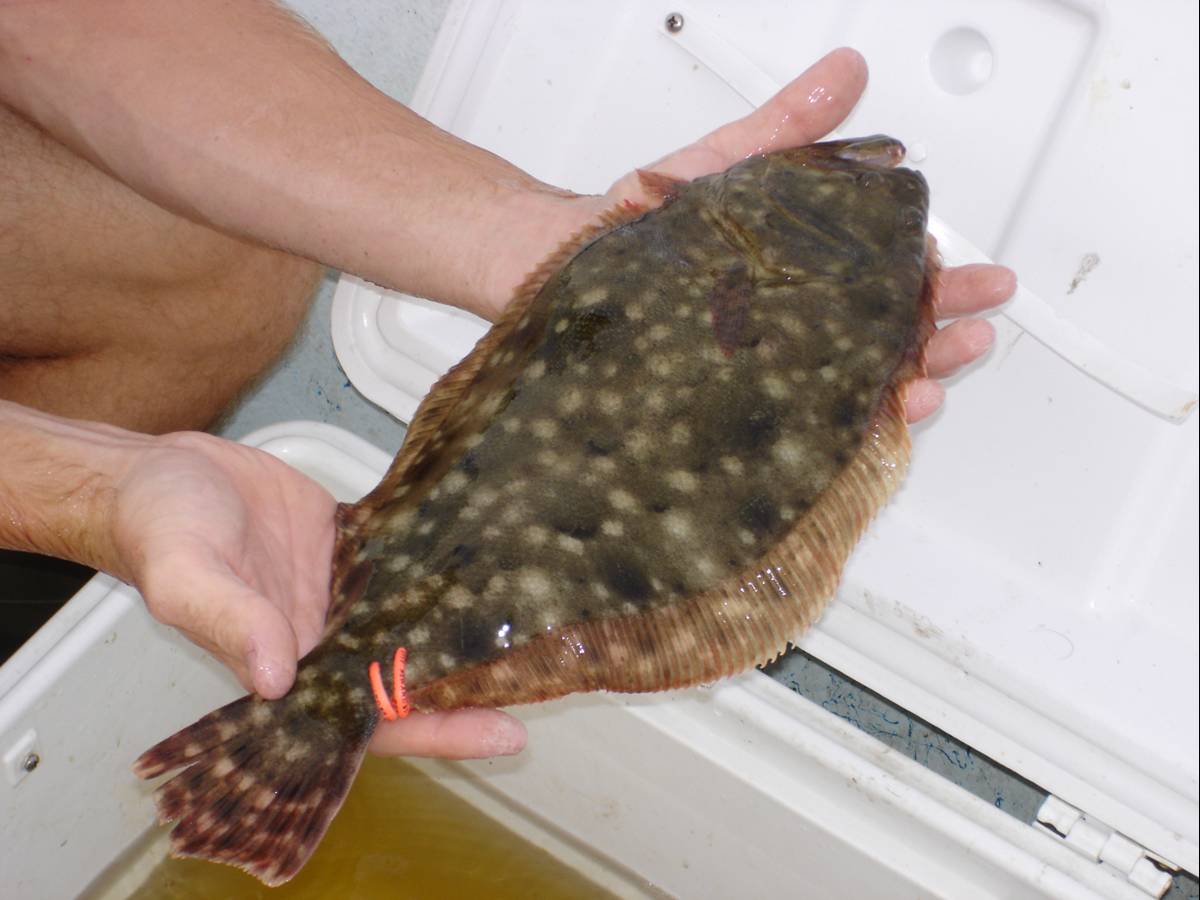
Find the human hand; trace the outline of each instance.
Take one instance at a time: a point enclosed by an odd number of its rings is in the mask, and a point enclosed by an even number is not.
[[[867,82],[866,63],[858,53],[844,47],[825,56],[755,111],[648,166],[646,170],[684,181],[722,171],[747,156],[816,142],[838,126],[856,104]],[[910,423],[929,416],[942,404],[945,392],[936,379],[946,378],[984,354],[994,342],[994,329],[988,321],[970,317],[1003,303],[1016,289],[1015,275],[1005,267],[993,265],[970,265],[943,269],[935,286],[935,308],[939,318],[956,318],[933,336],[927,347],[927,377],[909,383],[906,395],[906,412]],[[604,195],[561,200],[553,214],[556,240],[594,220],[603,212],[629,202],[652,208],[660,201],[647,195],[636,170],[619,179]],[[503,277],[520,277],[511,264],[522,252],[534,255],[519,262],[526,272],[554,247],[531,248],[527,242],[515,248],[515,255]],[[563,223],[563,208],[569,205],[574,218],[568,229]]]
[[[648,167],[652,171],[685,181],[723,170],[746,156],[816,142],[836,128],[857,103],[867,83],[867,65],[858,52],[844,47],[825,56],[750,115],[726,125]],[[907,420],[913,423],[932,414],[941,404],[946,393],[937,380],[948,377],[984,354],[994,342],[994,329],[988,321],[969,317],[1001,304],[1015,292],[1016,278],[1010,269],[994,265],[972,265],[942,269],[935,287],[934,303],[938,317],[958,319],[937,331],[927,346],[927,377],[909,383],[906,395]],[[637,171],[618,180],[600,201],[605,209],[625,201],[652,205],[656,202],[645,194]]]
[[[247,687],[270,699],[284,695],[294,680],[297,661],[315,645],[323,631],[328,602],[336,501],[320,485],[265,452],[198,433],[180,433],[153,440],[116,484],[112,509],[118,558],[157,619],[176,628],[225,663]],[[382,723],[370,747],[375,753],[470,758],[518,752],[525,743],[525,730],[517,719],[495,710],[473,710],[451,713],[415,714],[398,722]]]

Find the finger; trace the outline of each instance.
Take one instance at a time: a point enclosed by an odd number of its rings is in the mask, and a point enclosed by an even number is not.
[[[936,312],[939,317],[945,317],[974,314],[996,307],[1011,298],[1017,286],[1016,274],[1007,267],[989,264],[971,264],[963,266],[948,268],[942,272],[937,294]]]
[[[945,378],[983,355],[993,344],[996,329],[989,322],[979,319],[962,319],[954,322],[938,331],[930,340],[926,352],[926,373],[931,378]]]
[[[275,699],[286,693],[294,680],[298,655],[297,641],[288,620],[279,609],[245,584],[204,550],[189,550],[185,545],[170,557],[164,558],[145,578],[142,587],[151,613],[163,623],[181,630],[232,669],[241,682],[267,699]]]
[[[791,82],[760,107],[742,119],[727,124],[690,145],[665,157],[649,167],[653,172],[684,181],[721,171],[750,155],[812,142],[832,130],[852,109],[865,87],[867,76],[866,62],[856,51],[843,47],[828,54]],[[617,181],[605,196],[608,201],[626,199],[646,207],[657,206],[661,198],[649,196],[640,183],[638,173],[634,172]]]
[[[527,735],[524,725],[516,718],[497,710],[470,709],[446,713],[415,713],[402,720],[381,723],[368,748],[375,754],[389,756],[397,755],[459,759],[478,759],[515,754],[525,747]]]
[[[945,396],[945,391],[939,383],[930,379],[918,379],[908,384],[905,400],[906,417],[909,423],[914,423],[929,416],[941,406]]]
[[[858,101],[867,83],[867,64],[858,52],[849,48],[840,48],[828,54],[783,88],[768,101],[744,118],[721,127],[703,139],[703,143],[717,151],[725,160],[722,168],[750,154],[806,144],[818,140],[839,125]]]

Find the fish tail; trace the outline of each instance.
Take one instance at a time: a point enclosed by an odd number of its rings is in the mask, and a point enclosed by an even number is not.
[[[206,859],[239,867],[273,887],[294,877],[315,849],[344,800],[356,774],[377,721],[375,713],[338,705],[331,716],[328,709],[316,710],[303,691],[295,691],[276,702],[249,695],[211,713],[146,751],[133,765],[134,773],[146,779],[183,769],[156,789],[155,798],[160,823],[177,822],[171,834],[171,855]]]

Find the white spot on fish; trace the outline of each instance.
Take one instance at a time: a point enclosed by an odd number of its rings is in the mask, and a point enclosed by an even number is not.
[[[777,462],[790,467],[797,467],[804,463],[806,455],[804,448],[800,443],[789,439],[782,439],[772,446],[771,452],[772,456]]]
[[[684,470],[672,470],[666,474],[666,483],[672,488],[679,491],[687,493],[693,492],[699,487],[699,480],[695,474]]]
[[[582,391],[577,388],[572,387],[565,391],[560,397],[558,401],[558,408],[564,414],[571,414],[578,410],[582,407],[584,400]]]
[[[607,299],[608,295],[608,290],[604,287],[594,287],[580,294],[577,302],[577,306],[584,307],[595,305],[600,303]]]
[[[786,400],[791,396],[791,392],[786,383],[776,375],[772,374],[768,374],[762,378],[761,383],[763,389],[768,396],[777,400]]]
[[[616,472],[618,467],[616,461],[608,457],[601,457],[594,460],[592,463],[594,470],[601,475],[610,475]]]
[[[661,342],[670,336],[672,329],[668,326],[662,323],[651,326],[647,333],[649,339],[655,342]]]
[[[534,524],[525,528],[522,534],[526,542],[534,546],[541,546],[545,544],[549,537],[549,530],[542,526]]]
[[[668,378],[673,373],[676,360],[671,356],[664,355],[654,357],[649,360],[648,367],[651,374],[659,378]]]
[[[622,522],[618,520],[605,520],[601,526],[602,533],[611,537],[621,537],[624,533],[624,526]]]
[[[460,491],[468,485],[470,480],[466,474],[458,470],[454,470],[447,474],[441,481],[440,487],[446,491],[452,493]]]
[[[472,492],[467,502],[474,507],[481,508],[489,506],[495,502],[499,497],[499,493],[496,489],[489,487],[481,487]]]
[[[732,476],[740,476],[744,474],[744,466],[741,460],[733,456],[724,456],[720,458],[720,465],[723,471]]]
[[[624,443],[627,450],[634,456],[638,458],[642,458],[646,456],[652,448],[652,440],[650,435],[643,429],[634,429],[627,434]]]
[[[551,597],[553,590],[553,583],[544,571],[530,567],[522,570],[518,576],[518,589],[525,595],[531,599],[544,601]]]
[[[596,407],[603,413],[607,415],[613,415],[619,413],[623,405],[623,401],[620,395],[614,391],[606,389],[602,389],[596,395]]]
[[[445,603],[451,608],[456,609],[465,609],[470,607],[474,604],[475,598],[471,591],[461,585],[456,585],[447,590],[444,596]]]
[[[611,505],[615,508],[622,511],[634,511],[637,507],[637,501],[629,492],[621,488],[616,488],[608,492],[608,499]]]
[[[557,539],[557,543],[560,548],[568,552],[578,555],[582,555],[584,549],[584,545],[582,541],[569,535],[559,535]]]
[[[663,517],[663,526],[672,537],[682,540],[692,537],[693,525],[690,517],[687,513],[680,510],[668,510]]]
[[[551,419],[543,418],[534,421],[531,425],[531,431],[535,437],[544,440],[549,440],[554,438],[558,432],[558,423]]]

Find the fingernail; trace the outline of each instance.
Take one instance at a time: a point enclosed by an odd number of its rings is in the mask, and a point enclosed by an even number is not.
[[[514,718],[509,717],[500,720],[486,737],[483,743],[490,756],[502,756],[513,755],[521,751],[526,744],[527,734],[525,727],[520,721]]]
[[[276,699],[284,694],[289,686],[279,664],[263,655],[255,641],[251,638],[246,655],[246,664],[255,692],[267,699]]]
[[[1001,266],[1001,268],[1007,277],[1002,278],[997,280],[995,291],[995,296],[1006,298],[1011,296],[1015,291],[1017,286],[1018,280],[1015,272],[1007,267]]]

